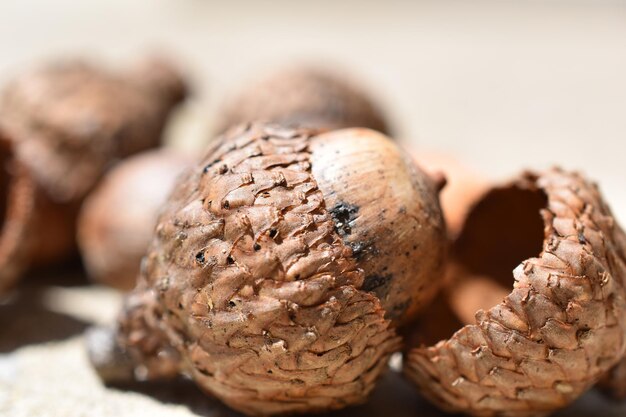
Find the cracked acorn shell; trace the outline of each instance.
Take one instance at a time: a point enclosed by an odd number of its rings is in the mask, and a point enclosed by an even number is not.
[[[235,409],[250,415],[268,415],[333,410],[365,401],[392,352],[399,350],[400,340],[393,325],[409,320],[435,295],[446,249],[446,234],[434,184],[385,135],[366,129],[348,129],[319,134],[313,130],[281,128],[275,125],[253,124],[232,129],[219,139],[199,165],[188,171],[178,184],[163,210],[136,289],[129,296],[119,326],[118,343],[138,364],[134,374],[149,378],[171,376],[178,371],[188,374],[202,388]]]
[[[112,73],[83,61],[60,61],[25,73],[7,85],[0,99],[0,132],[5,139],[2,172],[4,184],[0,198],[5,215],[0,226],[0,240],[7,249],[2,252],[12,254],[0,256],[0,293],[10,287],[27,267],[46,265],[66,258],[75,251],[75,222],[81,202],[113,161],[147,148],[157,146],[167,117],[175,105],[184,95],[182,80],[173,68],[162,59],[148,59],[125,73]]]
[[[305,66],[293,66],[271,74],[252,83],[227,102],[221,112],[216,131],[221,133],[230,127],[243,123],[257,121],[272,122],[287,126],[303,127],[330,130],[353,127],[369,128],[384,133],[389,134],[389,125],[382,111],[374,100],[363,87],[332,72],[320,68]]]
[[[140,263],[149,246],[161,206],[166,200],[178,175],[193,162],[191,157],[171,149],[163,148],[157,150],[147,151],[126,159],[110,170],[98,186],[88,197],[82,206],[78,221],[78,243],[82,258],[90,278],[98,282],[123,290],[130,290],[135,286],[140,267]]]
[[[432,346],[411,349],[405,360],[404,371],[426,397],[445,410],[479,416],[535,416],[546,415],[569,404],[592,386],[623,357],[626,346],[625,284],[626,274],[626,258],[624,234],[604,202],[596,186],[577,174],[555,169],[539,173],[526,173],[509,185],[492,189],[471,210],[460,236],[453,248],[453,260],[447,274],[454,275],[448,290],[451,308],[462,321],[470,321],[469,308],[485,307],[475,312],[473,323],[465,325],[450,337]],[[491,291],[498,295],[513,267],[514,286],[511,292],[490,308],[485,303],[493,302],[493,297],[484,297]],[[466,288],[458,294],[453,294],[460,285]],[[515,263],[528,257],[516,268]]]

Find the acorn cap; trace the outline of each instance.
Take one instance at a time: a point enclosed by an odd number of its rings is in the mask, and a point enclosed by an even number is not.
[[[3,207],[0,226],[0,287],[8,288],[26,268],[50,264],[68,258],[75,250],[75,229],[78,210],[85,196],[94,186],[109,166],[117,159],[159,144],[162,130],[173,105],[169,99],[164,99],[128,74],[113,74],[82,61],[60,61],[23,74],[8,84],[0,98],[0,131],[4,138],[1,172],[0,203]]]
[[[400,347],[393,324],[413,314],[435,294],[446,248],[445,230],[433,183],[384,135],[366,129],[350,129],[318,135],[314,130],[282,128],[274,125],[245,125],[228,131],[209,151],[201,163],[187,171],[177,184],[162,213],[136,289],[127,300],[119,337],[123,347],[153,376],[160,374],[152,366],[179,361],[183,373],[189,374],[200,387],[236,409],[250,415],[286,414],[337,409],[366,400],[391,353]]]
[[[18,154],[53,200],[63,202],[80,199],[91,189],[112,161],[158,145],[167,116],[176,103],[161,93],[159,88],[147,88],[149,79],[138,82],[137,72],[113,73],[84,61],[66,60],[49,64],[23,74],[8,84],[0,98],[0,127],[13,140],[19,143]]]
[[[220,133],[232,126],[243,123],[258,121],[272,122],[291,127],[303,127],[330,130],[353,127],[364,127],[388,134],[390,129],[387,120],[376,102],[369,95],[364,88],[332,72],[318,68],[305,66],[294,66],[268,75],[245,87],[239,94],[228,101],[220,114],[216,131]]]
[[[453,251],[455,261],[463,267],[455,269],[462,280],[473,276],[471,285],[480,285],[480,275],[502,286],[514,264],[527,257],[513,272],[513,289],[500,303],[475,313],[475,322],[461,328],[449,338],[433,346],[411,349],[405,361],[405,373],[427,398],[445,410],[479,416],[529,416],[546,415],[571,403],[594,384],[622,358],[626,345],[626,304],[624,289],[626,274],[625,241],[623,231],[617,224],[595,185],[578,174],[553,169],[542,173],[526,173],[509,185],[489,190],[471,211]]]

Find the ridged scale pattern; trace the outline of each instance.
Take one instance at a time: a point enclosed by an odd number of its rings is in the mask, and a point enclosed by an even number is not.
[[[364,276],[352,256],[351,249],[343,243],[325,206],[323,196],[311,174],[308,149],[313,132],[258,125],[250,125],[227,132],[206,156],[203,170],[192,170],[179,185],[160,218],[155,239],[144,263],[139,285],[130,299],[121,324],[124,345],[145,364],[148,375],[172,372],[178,365],[203,388],[236,409],[251,415],[262,415],[335,409],[363,401],[372,389],[391,352],[398,349],[399,341],[376,297],[360,289]]]
[[[626,265],[622,246],[623,234],[595,187],[580,176],[555,169],[538,175],[526,174],[516,186],[540,190],[548,197],[547,208],[542,211],[545,227],[544,251],[537,257],[526,260],[514,270],[514,289],[501,303],[486,311],[479,311],[476,316],[477,324],[463,327],[450,338],[432,347],[412,349],[405,361],[405,373],[434,402],[446,410],[466,413],[477,416],[531,416],[544,415],[571,402],[603,376],[622,356],[626,347],[626,322],[624,292]]]

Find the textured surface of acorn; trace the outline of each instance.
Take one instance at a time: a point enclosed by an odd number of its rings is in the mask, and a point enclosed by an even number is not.
[[[146,253],[151,240],[161,206],[166,200],[177,177],[187,166],[191,165],[192,157],[171,149],[164,148],[142,153],[121,162],[109,172],[95,190],[88,197],[82,207],[78,222],[78,242],[83,261],[90,276],[95,281],[124,290],[133,289],[139,272],[141,259]]]
[[[310,130],[254,124],[231,129],[216,142],[201,164],[185,173],[163,210],[136,289],[128,297],[117,340],[137,365],[134,374],[150,379],[185,372],[202,388],[236,409],[253,416],[339,409],[366,400],[391,353],[400,347],[394,325],[409,320],[432,298],[437,289],[446,247],[446,234],[434,184],[385,135],[366,129],[348,129],[319,134]]]
[[[546,415],[571,403],[615,366],[623,355],[626,347],[625,283],[626,275],[626,240],[595,185],[577,174],[555,169],[540,173],[527,173],[509,185],[489,190],[471,210],[453,250],[453,260],[447,272],[452,276],[449,304],[457,319],[466,324],[450,337],[432,346],[412,349],[405,360],[405,373],[431,401],[448,411],[465,413],[477,416],[533,416]],[[511,269],[514,277],[513,290],[508,294],[501,289],[510,284]]]
[[[275,122],[287,126],[298,126],[328,130],[352,127],[363,127],[389,134],[389,124],[380,108],[364,88],[330,71],[312,67],[301,67],[295,66],[269,75],[251,84],[240,93],[227,102],[218,119],[217,132],[222,132],[232,126],[242,123],[257,121]]]
[[[25,73],[7,85],[0,99],[0,131],[5,139],[3,173],[5,184],[2,197],[5,214],[0,229],[0,239],[11,248],[12,255],[0,258],[0,290],[9,287],[25,268],[63,259],[73,252],[75,243],[75,221],[81,203],[87,192],[91,190],[112,161],[158,144],[167,116],[174,106],[185,94],[180,76],[162,60],[147,60],[126,73],[112,73],[82,61],[62,61]],[[19,184],[30,183],[28,187]]]

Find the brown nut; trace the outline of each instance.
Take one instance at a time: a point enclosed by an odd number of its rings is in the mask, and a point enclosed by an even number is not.
[[[191,157],[170,149],[164,148],[141,153],[122,162],[112,169],[84,202],[78,221],[78,245],[89,276],[95,281],[124,290],[130,290],[135,286],[141,260],[146,253],[154,231],[160,207],[164,204],[177,177],[192,161]]]
[[[167,73],[163,62],[151,64],[147,61],[142,64],[144,71],[134,70],[124,74],[110,73],[85,62],[64,61],[26,73],[7,85],[0,99],[0,132],[6,138],[4,175],[6,185],[28,180],[30,187],[5,186],[1,200],[8,214],[0,230],[0,240],[10,241],[12,255],[0,259],[0,289],[7,289],[25,268],[35,265],[42,265],[65,258],[75,250],[75,222],[79,207],[87,192],[91,190],[108,166],[116,159],[158,145],[167,116],[181,96],[179,83],[165,80],[175,76],[173,70]],[[22,232],[14,234],[18,226]]]
[[[255,124],[232,129],[219,139],[200,164],[188,171],[178,184],[163,211],[136,289],[129,297],[120,324],[119,343],[138,365],[134,374],[152,379],[184,371],[203,389],[238,410],[251,415],[269,415],[337,409],[366,400],[391,353],[400,347],[393,325],[409,319],[435,295],[446,249],[446,234],[434,184],[385,135],[366,129],[348,129],[322,134],[309,130]]]
[[[381,110],[363,88],[331,72],[317,68],[304,66],[305,67],[292,67],[269,75],[248,86],[238,95],[232,98],[221,111],[216,131],[220,133],[232,126],[243,123],[258,121],[274,122],[287,126],[298,126],[328,130],[352,127],[361,127],[373,129],[385,133],[389,133],[389,125]]]
[[[411,349],[405,361],[405,373],[429,399],[445,410],[479,416],[535,416],[546,415],[569,404],[594,384],[620,360],[626,347],[626,323],[624,289],[626,262],[623,232],[615,222],[596,186],[579,175],[555,169],[542,173],[526,173],[510,185],[489,190],[471,211],[453,251],[454,261],[452,272],[460,276],[463,296],[452,293],[450,304],[460,319],[469,321],[467,305],[480,306],[494,300],[483,293],[491,290],[497,299],[509,273],[520,259],[528,258],[515,268],[513,290],[493,307],[475,312],[474,324],[466,325],[449,338],[433,346]]]

